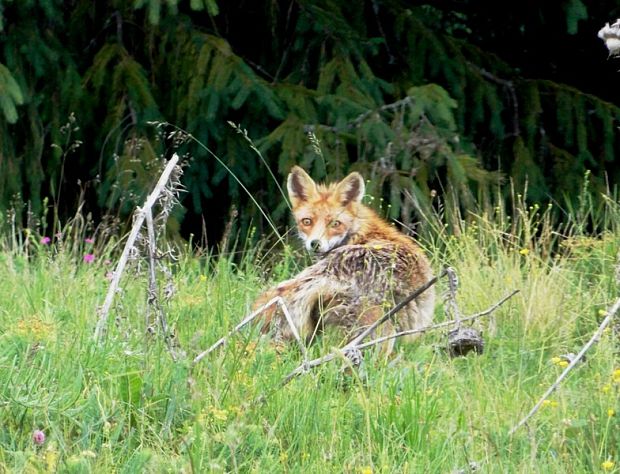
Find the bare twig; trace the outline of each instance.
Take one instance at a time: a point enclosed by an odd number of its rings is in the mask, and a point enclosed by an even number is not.
[[[148,196],[143,207],[137,209],[134,215],[134,222],[123,251],[118,262],[103,305],[100,310],[98,322],[96,326],[94,337],[95,341],[99,342],[105,329],[110,309],[119,286],[120,280],[122,275],[143,223],[146,217],[146,212],[149,212],[157,201],[160,195],[165,188],[169,178],[176,166],[179,160],[179,156],[175,153],[167,164],[151,194]]]
[[[620,308],[620,299],[619,297],[609,311],[607,315],[591,338],[584,346],[581,350],[572,360],[556,380],[548,389],[526,416],[517,423],[508,433],[511,436],[522,426],[526,424],[531,417],[537,413],[543,403],[560,384],[577,363],[581,360],[586,352],[600,337],[605,329],[611,322]]]
[[[358,345],[357,349],[365,349],[368,347],[379,344],[388,340],[407,335],[411,335],[423,333],[433,330],[460,324],[464,322],[472,321],[484,316],[488,315],[494,311],[509,299],[519,292],[519,290],[514,290],[499,301],[489,308],[481,312],[465,317],[460,317],[452,320],[421,328],[408,330],[385,336]]]
[[[456,302],[456,295],[458,288],[458,278],[455,269],[452,267],[447,267],[445,271],[448,278],[448,290],[445,301],[445,310],[447,314],[457,321],[460,320],[461,316],[460,310]]]
[[[292,317],[282,297],[278,297],[277,304],[281,307],[286,319],[293,334],[299,346],[302,353],[304,364],[307,363],[307,353],[305,345],[302,340],[299,334],[295,325]]]
[[[464,321],[470,321],[490,314],[506,301],[520,291],[515,289],[514,291],[486,310],[464,318],[444,322],[416,329],[409,330],[386,336],[381,337],[365,343],[361,343],[362,339],[356,338],[341,348],[322,357],[308,361],[299,366],[287,375],[283,380],[281,385],[287,385],[293,378],[306,372],[312,368],[334,360],[338,355],[344,355],[347,350],[362,350],[391,339],[407,335],[426,333],[432,330],[439,329],[462,323]],[[395,307],[380,319],[385,320],[385,316],[394,314],[397,307]],[[419,295],[423,287],[415,291]]]
[[[149,268],[148,277],[148,281],[147,304],[145,318],[145,324],[147,333],[154,332],[153,326],[154,324],[151,315],[151,307],[157,299],[156,265],[155,260],[156,245],[154,232],[152,214],[151,210],[147,210],[145,214],[147,225],[147,232],[148,240],[147,244]]]
[[[282,381],[281,386],[288,384],[291,380],[297,376],[307,372],[312,368],[323,364],[329,362],[335,358],[340,355],[344,355],[345,348],[338,349],[322,357],[311,360],[304,363],[299,366],[288,374]]]

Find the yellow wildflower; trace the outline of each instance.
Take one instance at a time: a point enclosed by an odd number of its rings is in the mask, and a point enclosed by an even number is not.
[[[257,345],[257,343],[255,342],[249,342],[245,347],[245,351],[244,349],[245,355],[251,355],[255,352]]]
[[[203,282],[207,281],[207,276],[202,274],[201,274],[199,278],[201,282]]]
[[[45,461],[46,467],[48,472],[55,472],[57,467],[59,456],[59,452],[52,447],[51,447],[46,450],[45,455]]]
[[[373,472],[372,467],[366,466],[364,467],[362,467],[359,472],[361,473],[359,474],[372,474]]]
[[[614,461],[608,459],[601,464],[601,468],[606,471],[609,471],[613,469],[615,465]]]
[[[615,416],[616,413],[614,409],[611,408],[607,410],[608,417],[612,417]]]
[[[227,410],[223,410],[213,407],[209,408],[209,412],[211,415],[215,420],[224,421],[228,418],[228,414]]]
[[[520,256],[521,255],[526,256],[530,253],[529,249],[525,248],[521,249],[519,251]]]
[[[612,377],[613,381],[617,383],[620,383],[620,368],[613,370]]]
[[[609,384],[607,384],[601,387],[601,392],[604,393],[609,393],[611,390],[611,385]]]
[[[558,406],[558,402],[554,400],[550,400],[546,399],[542,402],[542,406],[549,407],[556,407]]]
[[[556,356],[550,359],[553,364],[563,368],[567,367],[569,364],[569,360],[565,359],[567,358],[561,357]]]
[[[606,316],[607,315],[607,311],[603,309],[599,309],[598,311],[598,315],[602,317]]]
[[[45,339],[54,339],[56,327],[52,324],[44,321],[37,316],[32,316],[28,318],[18,321],[16,329],[16,333],[22,336],[24,336],[30,339],[40,340]]]

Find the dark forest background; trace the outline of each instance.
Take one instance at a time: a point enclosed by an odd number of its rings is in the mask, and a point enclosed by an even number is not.
[[[408,224],[442,197],[444,212],[480,208],[506,196],[512,186],[534,202],[553,201],[567,206],[579,193],[588,170],[593,190],[613,190],[620,177],[619,142],[620,96],[618,62],[608,60],[605,45],[596,35],[599,28],[620,15],[620,1],[483,2],[463,0],[433,2],[309,0],[288,1],[158,0],[114,1],[0,0],[0,210],[16,210],[18,220],[72,217],[80,202],[96,221],[110,215],[126,218],[148,193],[161,168],[161,159],[176,150],[185,157],[183,212],[175,216],[182,236],[206,230],[210,243],[219,241],[232,204],[238,209],[241,229],[251,223],[263,231],[260,214],[238,181],[279,224],[287,223],[287,208],[278,187],[293,164],[302,164],[316,179],[340,177],[354,168],[366,174],[372,195],[383,196],[386,212]]]

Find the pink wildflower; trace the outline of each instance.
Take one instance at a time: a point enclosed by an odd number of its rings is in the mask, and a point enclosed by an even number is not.
[[[35,430],[33,433],[32,438],[34,443],[38,445],[42,445],[45,441],[46,437],[44,432],[40,430]]]
[[[94,238],[87,238],[83,241],[88,244],[93,244],[94,242]]]
[[[89,253],[84,255],[83,260],[86,263],[91,263],[93,262],[95,258],[94,254]]]
[[[51,238],[47,236],[45,236],[41,238],[40,243],[44,245],[46,245],[50,244],[51,240]]]

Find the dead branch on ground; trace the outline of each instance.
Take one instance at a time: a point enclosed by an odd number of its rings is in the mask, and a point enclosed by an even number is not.
[[[526,416],[517,423],[508,433],[511,436],[522,426],[526,424],[531,417],[535,415],[548,397],[558,388],[560,384],[568,374],[602,335],[604,330],[613,320],[620,307],[620,297],[608,311],[607,315],[589,341],[585,344],[581,350],[572,360],[556,380],[547,390],[538,401]]]
[[[467,317],[463,317],[457,320],[451,320],[416,329],[408,330],[385,336],[363,343],[362,341],[365,336],[361,338],[359,336],[343,347],[334,351],[326,356],[311,360],[299,366],[287,375],[283,380],[281,385],[285,385],[297,376],[307,372],[310,369],[318,366],[335,359],[337,357],[343,355],[346,357],[347,352],[360,351],[389,340],[407,335],[420,334],[460,324],[464,322],[472,321],[481,317],[489,315],[520,290],[515,290],[506,296],[486,310]],[[386,314],[396,314],[396,307]],[[418,291],[422,292],[422,286]],[[425,290],[432,285],[428,285]]]

